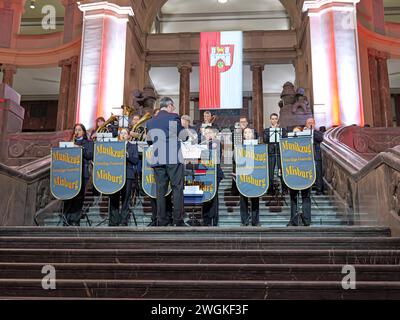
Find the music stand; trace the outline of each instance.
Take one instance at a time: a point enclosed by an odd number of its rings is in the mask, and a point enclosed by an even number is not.
[[[196,175],[194,165],[199,163],[199,159],[202,159],[202,154],[204,150],[204,146],[194,145],[182,144],[182,154],[185,161],[185,170],[185,176],[191,176],[194,182]],[[196,218],[195,211],[195,206],[199,204],[197,201],[189,202],[184,200],[185,204],[192,204],[192,209],[191,216],[189,213],[189,220],[187,223],[192,226],[201,226],[201,222]],[[194,196],[191,198],[197,198],[204,193],[203,192],[199,193],[200,190],[190,195]],[[189,166],[189,170],[186,169]]]
[[[286,205],[288,204],[287,203],[283,193],[278,187],[278,183],[276,183],[274,172],[272,173],[273,177],[272,182],[273,185],[269,187],[273,187],[274,193],[271,198],[266,204],[266,206],[271,206],[271,202],[277,203],[277,207],[279,207],[281,202],[282,202]],[[274,143],[275,144],[279,144],[283,133],[282,128],[268,128],[269,132],[268,139],[268,144]],[[278,169],[278,176],[280,179],[281,183],[281,187],[283,190],[283,180],[279,174],[280,161],[278,161],[278,153],[277,148],[279,148],[280,147],[275,145],[274,148],[274,156],[276,160],[276,165]],[[274,209],[270,211],[277,212],[281,212],[281,209]],[[271,170],[271,168],[268,169]]]

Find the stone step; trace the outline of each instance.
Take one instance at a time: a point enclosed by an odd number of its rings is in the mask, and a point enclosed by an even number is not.
[[[19,239],[37,237],[55,237],[53,238],[66,237],[80,238],[87,237],[108,237],[112,238],[137,237],[173,237],[178,236],[186,238],[190,238],[199,236],[216,238],[227,237],[233,238],[254,237],[262,238],[279,237],[358,237],[382,237],[387,238],[391,236],[390,228],[384,227],[324,227],[270,228],[262,228],[249,226],[240,228],[230,228],[194,227],[188,228],[158,227],[151,228],[103,227],[94,228],[90,227],[20,227],[0,227],[0,239],[4,239],[7,237],[18,237]]]
[[[340,221],[330,221],[326,222],[322,221],[317,223],[311,223],[311,227],[331,227],[354,226],[374,226],[378,224],[374,221],[375,222],[368,222],[362,221],[362,223],[358,222],[356,223],[352,222]],[[86,221],[81,220],[81,227],[90,227],[95,228],[103,226],[108,226],[108,221],[100,220],[92,220],[89,225]],[[286,227],[289,220],[285,220],[280,222],[262,221],[260,226],[267,228]],[[218,228],[226,229],[229,228],[243,228],[240,224],[240,220],[228,223],[220,222]],[[137,219],[137,226],[135,225],[133,221],[129,221],[128,227],[146,227],[148,226],[151,220],[149,219],[145,220],[141,220]],[[53,220],[46,222],[46,226],[54,227],[63,225],[57,220]]]
[[[347,226],[376,226],[378,221],[371,219],[365,219],[354,221],[348,221],[343,219],[327,218],[322,218],[318,219],[318,220],[314,218],[311,224],[312,227]],[[261,217],[260,222],[261,226],[265,228],[276,227],[286,227],[289,221],[289,217],[265,218]],[[220,219],[218,227],[224,228],[235,227],[242,227],[241,224],[240,217],[234,217],[228,218]],[[81,220],[81,226],[92,226],[97,226],[102,223],[108,223],[108,219],[102,219],[99,217],[89,217],[90,223],[89,225],[86,220]],[[136,219],[138,227],[145,227],[152,221],[150,216],[145,217],[141,216],[137,216]],[[51,219],[46,219],[45,224],[47,226],[56,226],[60,222],[59,218],[53,218]],[[132,218],[129,222],[129,227],[136,227]],[[189,223],[189,219],[185,219],[185,223]],[[199,218],[198,222],[202,222]]]
[[[122,248],[131,249],[151,248],[156,249],[166,248],[175,249],[195,248],[202,249],[240,249],[244,250],[251,249],[291,249],[294,247],[298,249],[362,249],[366,248],[373,249],[396,249],[400,247],[400,238],[392,237],[324,237],[322,236],[317,239],[308,237],[268,237],[264,238],[254,237],[231,237],[227,236],[222,238],[195,236],[188,237],[176,236],[167,236],[163,238],[154,238],[135,236],[121,238],[105,237],[87,237],[83,238],[63,237],[0,237],[0,247],[5,248],[40,248],[89,249],[118,249]]]
[[[99,298],[164,299],[170,298],[179,299],[312,299],[362,299],[400,299],[400,282],[380,282],[358,281],[356,290],[344,290],[340,281],[254,281],[224,281],[146,280],[57,280],[57,290],[43,290],[41,280],[25,279],[0,279],[0,298],[9,298],[13,297],[26,298],[88,298],[92,299]]]
[[[369,214],[365,212],[361,213],[354,214],[350,214],[343,211],[329,209],[319,210],[316,208],[312,207],[311,212],[312,216],[337,216],[341,218],[346,216],[351,217],[351,216],[356,217],[358,216],[363,217],[367,217]],[[265,207],[259,209],[259,215],[264,216],[282,216],[290,215],[291,210],[288,208],[270,207]],[[240,212],[239,208],[228,208],[220,208],[219,213],[220,217],[225,215],[230,216],[240,216]],[[144,210],[140,208],[141,209],[132,209],[136,216],[142,216],[140,215],[151,216],[151,208],[144,208]],[[107,209],[103,210],[93,209],[93,208],[86,211],[87,214],[92,215],[107,215],[108,211]],[[201,215],[202,207],[197,207],[195,208],[185,208],[185,214],[188,215],[194,213]],[[54,212],[55,217],[62,212]],[[278,208],[281,210],[277,211]]]
[[[56,271],[57,281],[62,280],[92,279],[111,280],[155,280],[216,281],[231,281],[235,280],[270,281],[341,281],[343,278],[342,265],[316,264],[237,264],[191,264],[149,263],[141,264],[123,263],[56,263],[52,264]],[[379,281],[396,282],[400,281],[400,265],[353,265],[356,271],[357,282],[362,281],[374,282]],[[0,263],[0,279],[43,279],[42,271],[43,263]]]
[[[313,217],[311,225],[316,227],[343,226],[374,226],[378,225],[377,219],[370,219],[364,218],[352,220],[344,217],[343,218],[337,217],[324,217],[320,216],[318,217]],[[260,222],[264,228],[277,227],[286,227],[290,219],[288,214],[287,216],[274,216],[268,217],[260,216]],[[219,227],[241,227],[240,215],[227,215],[221,217],[219,223]],[[107,214],[103,216],[95,215],[89,215],[90,225],[87,226],[98,226],[99,223],[108,223]],[[145,215],[136,215],[137,227],[146,227],[151,221],[151,214]],[[61,223],[59,217],[55,216],[55,217],[45,219],[45,226],[55,226],[59,223]],[[132,217],[129,222],[129,226],[136,227]],[[87,219],[81,219],[81,226],[87,225]],[[184,219],[186,223],[189,223],[191,215]],[[198,222],[201,222],[201,216],[196,214]]]
[[[253,249],[242,250],[228,249],[199,249],[195,248],[181,249],[127,249],[123,247],[118,249],[64,249],[22,248],[16,249],[0,248],[0,262],[11,263],[38,263],[42,264],[65,263],[85,263],[89,262],[104,263],[164,263],[219,264],[293,264],[297,263],[306,264],[319,264],[342,265],[350,264],[365,265],[400,265],[400,250],[395,249],[391,250],[382,249],[376,250],[368,249],[364,250],[332,249],[265,249],[261,250]]]

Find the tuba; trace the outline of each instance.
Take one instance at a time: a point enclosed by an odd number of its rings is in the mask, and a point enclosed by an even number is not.
[[[108,132],[107,126],[115,121],[119,120],[117,119],[119,118],[115,115],[111,114],[110,118],[101,126],[96,130],[96,133],[103,133]]]
[[[146,122],[152,118],[151,114],[148,112],[141,118],[140,118],[138,122],[132,127],[131,132],[137,133],[140,136],[136,138],[132,137],[131,136],[130,140],[134,139],[136,141],[145,141],[145,136],[146,132],[145,128],[141,126],[142,124]]]

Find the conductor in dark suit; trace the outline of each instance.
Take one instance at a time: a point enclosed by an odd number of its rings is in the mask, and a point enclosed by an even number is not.
[[[160,110],[157,115],[147,122],[147,139],[148,143],[153,145],[154,151],[153,159],[150,159],[151,166],[154,168],[156,184],[157,204],[157,222],[159,226],[166,226],[170,223],[167,217],[166,202],[166,195],[169,183],[171,183],[173,202],[174,207],[173,212],[173,225],[180,226],[186,226],[183,220],[183,199],[184,177],[184,170],[183,159],[178,138],[183,129],[179,115],[174,113],[175,109],[174,102],[170,97],[165,97],[160,100]]]

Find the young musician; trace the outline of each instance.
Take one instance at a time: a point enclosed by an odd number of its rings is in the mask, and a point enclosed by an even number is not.
[[[244,132],[246,128],[249,128],[249,125],[247,117],[243,116],[241,118],[240,116],[239,123],[240,128],[242,131],[242,135],[244,135]],[[254,138],[252,139],[258,139],[258,134],[254,128],[251,129],[254,134]]]
[[[120,132],[119,137],[121,141],[126,141],[126,181],[124,187],[119,191],[109,196],[110,211],[109,214],[109,226],[127,226],[129,221],[129,204],[134,184],[135,175],[134,174],[134,166],[138,165],[139,159],[138,148],[137,144],[135,144],[128,142],[129,136],[128,130],[124,128]],[[120,200],[122,205],[120,212],[119,208]]]
[[[297,205],[297,201],[299,190],[294,190],[289,188],[290,197],[291,213],[291,218],[287,226],[297,226],[301,220],[304,226],[310,226],[311,222],[311,187],[300,191],[302,199],[302,215],[299,217],[297,214],[298,207]],[[302,130],[301,126],[296,126],[293,130],[293,132],[301,132]]]
[[[251,206],[251,226],[262,226],[259,222],[259,197],[249,198],[241,194],[240,195],[240,208],[241,222],[241,226],[248,226],[250,222],[249,205],[249,199]],[[246,127],[243,131],[243,140],[255,140],[255,132],[252,128]]]
[[[320,195],[324,193],[323,177],[322,158],[320,145],[323,140],[323,132],[316,130],[315,129],[315,122],[314,118],[310,118],[306,120],[306,125],[305,129],[313,130],[312,131],[314,146],[314,157],[316,169],[316,195]]]
[[[188,137],[188,141],[189,141],[194,144],[198,142],[198,135],[194,126],[191,125],[191,119],[189,115],[182,115],[181,118],[181,122],[183,129],[184,127],[185,135],[189,136]]]
[[[205,111],[203,114],[203,122],[199,124],[198,128],[197,126],[198,142],[201,143],[204,138],[205,132],[204,132],[206,127],[211,127],[217,130],[219,130],[218,126],[217,125],[213,123],[215,119],[215,116],[212,115],[210,111]]]
[[[98,128],[104,125],[105,121],[104,117],[98,117],[95,122],[95,126],[91,133],[90,138],[92,140],[96,139],[97,137],[97,133],[95,132],[99,129]]]
[[[220,181],[225,177],[221,168],[220,161],[217,161],[217,180],[216,191],[215,195],[213,199],[207,202],[203,203],[202,211],[203,219],[203,225],[208,226],[218,226],[219,216],[219,209],[218,192]],[[209,150],[217,150],[217,157],[221,158],[222,151],[219,144],[217,140],[217,129],[210,126],[204,128],[204,140],[201,144],[206,144]]]
[[[282,171],[281,170],[280,152],[278,139],[284,134],[285,134],[285,130],[280,128],[279,123],[279,115],[273,112],[270,116],[270,127],[264,130],[264,143],[268,144],[268,155],[269,177],[269,187],[268,194],[274,194],[274,177],[275,167],[278,166],[278,172]],[[281,177],[282,192],[285,193],[288,191]]]
[[[134,114],[136,115],[133,115],[131,123],[130,128],[131,131],[129,132],[130,136],[136,140],[144,133],[145,129],[145,128],[141,126],[138,128],[136,128],[136,132],[135,132],[132,130],[137,123],[138,123],[141,118],[138,114]]]
[[[93,158],[93,154],[94,150],[93,146],[93,142],[88,140],[88,135],[84,124],[76,123],[73,129],[73,137],[70,139],[78,146],[82,147],[83,162],[82,165],[82,181],[81,188],[79,194],[75,198],[68,200],[64,201],[64,214],[66,218],[66,222],[65,225],[79,226],[84,200],[86,186],[89,179],[89,168],[90,162]]]

